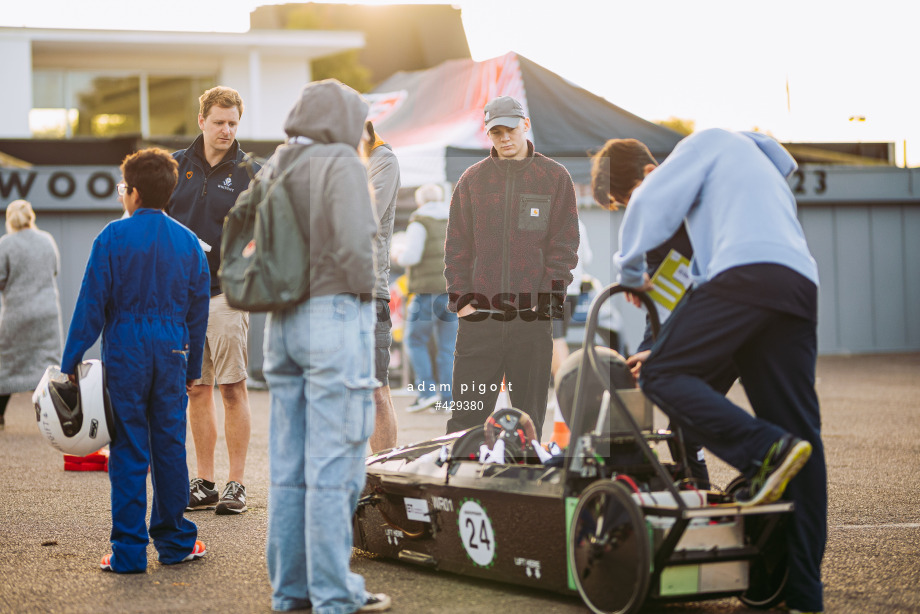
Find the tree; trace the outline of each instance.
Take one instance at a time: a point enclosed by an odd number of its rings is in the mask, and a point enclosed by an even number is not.
[[[372,84],[370,78],[370,70],[359,62],[359,50],[350,50],[315,60],[311,63],[312,79],[319,80],[330,78],[334,78],[348,85],[359,92],[366,92],[372,89]]]
[[[695,122],[696,121],[672,116],[667,119],[656,122],[659,125],[670,129],[684,135],[688,135],[695,131]]]
[[[317,80],[335,78],[360,92],[369,91],[372,87],[370,70],[360,62],[359,50],[349,50],[312,61],[311,66],[312,79]],[[296,5],[291,7],[286,11],[284,29],[319,30],[328,30],[335,29],[328,14],[323,8],[315,5]]]

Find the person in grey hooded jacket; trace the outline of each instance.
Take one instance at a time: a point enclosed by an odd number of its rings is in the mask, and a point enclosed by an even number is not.
[[[375,430],[370,439],[370,444],[372,452],[394,447],[397,440],[397,419],[391,395],[388,374],[392,336],[392,324],[389,306],[390,294],[389,286],[390,250],[395,221],[396,204],[400,182],[400,169],[397,159],[390,146],[377,134],[371,121],[366,121],[360,149],[366,164],[378,226],[376,241],[377,266],[376,270],[375,297],[376,322],[375,329],[375,377],[382,385],[375,390],[376,420]]]
[[[385,595],[366,592],[363,578],[349,570],[352,539],[352,519],[365,479],[364,453],[374,426],[373,390],[378,386],[373,374],[373,346],[376,221],[369,194],[365,169],[357,152],[368,108],[358,93],[333,79],[306,85],[285,121],[286,143],[280,145],[261,172],[268,180],[296,163],[281,187],[287,190],[299,214],[300,230],[309,242],[312,275],[309,299],[293,308],[269,313],[266,321],[264,371],[270,394],[270,479],[267,560],[274,611],[312,608],[316,614],[335,614],[387,610],[391,600]]]

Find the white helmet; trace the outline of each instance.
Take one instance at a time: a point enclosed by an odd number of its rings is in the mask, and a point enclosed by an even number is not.
[[[40,431],[56,449],[66,454],[85,456],[97,451],[109,443],[113,432],[112,410],[105,384],[104,372],[102,362],[94,359],[82,362],[76,369],[77,385],[71,384],[58,366],[48,366],[32,398]]]

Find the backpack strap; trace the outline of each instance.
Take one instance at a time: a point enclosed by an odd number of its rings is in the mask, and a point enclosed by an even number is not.
[[[290,143],[302,145],[302,148],[282,171],[280,174],[268,180],[268,184],[265,190],[266,195],[269,189],[279,189],[286,190],[283,181],[292,170],[301,162],[309,157],[309,152],[312,148],[314,141],[306,137],[293,137],[288,141]],[[302,225],[298,224],[298,228],[304,241],[309,243],[309,236],[305,235]],[[294,202],[289,193],[288,200],[292,208],[296,208]]]

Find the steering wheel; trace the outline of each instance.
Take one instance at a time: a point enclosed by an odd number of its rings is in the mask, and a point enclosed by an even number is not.
[[[536,456],[531,449],[531,441],[537,440],[536,429],[533,420],[523,411],[513,408],[504,408],[494,412],[487,418],[484,428],[484,435],[485,443],[491,450],[499,439],[504,441],[506,454],[509,460],[519,463],[524,463],[529,456]]]

